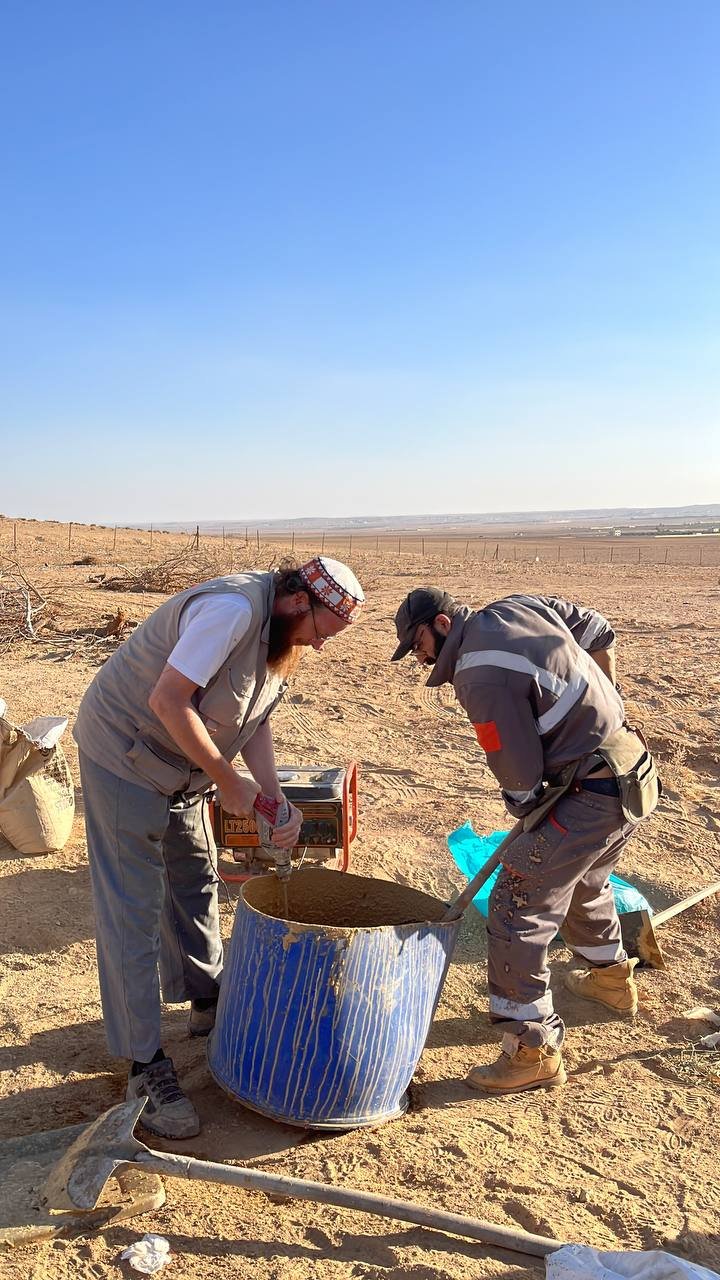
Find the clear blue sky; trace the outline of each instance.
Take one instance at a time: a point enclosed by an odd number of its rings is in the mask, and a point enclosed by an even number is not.
[[[0,278],[0,512],[100,522],[559,508],[715,501],[720,497],[720,76],[720,4],[715,0],[237,0],[113,4],[7,0],[0,16]]]

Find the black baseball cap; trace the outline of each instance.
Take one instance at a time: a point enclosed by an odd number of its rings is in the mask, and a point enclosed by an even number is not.
[[[416,629],[420,624],[431,622],[438,614],[446,612],[448,608],[454,604],[454,598],[442,589],[435,587],[429,588],[418,588],[409,593],[396,613],[395,622],[399,643],[390,661],[397,661],[404,657],[412,648]]]

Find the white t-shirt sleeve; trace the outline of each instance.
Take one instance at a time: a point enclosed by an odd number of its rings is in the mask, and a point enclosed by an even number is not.
[[[180,617],[178,640],[166,662],[200,687],[205,687],[249,629],[252,618],[252,608],[246,597],[233,593],[197,596],[186,605]]]

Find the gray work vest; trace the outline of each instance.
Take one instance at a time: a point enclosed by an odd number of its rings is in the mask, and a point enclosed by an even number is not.
[[[196,597],[219,593],[237,593],[249,601],[253,613],[250,627],[205,688],[197,688],[192,701],[217,748],[227,760],[232,760],[278,703],[287,685],[267,669],[269,632],[274,592],[274,574],[251,572],[209,580],[176,595],[156,609],[112,655],[97,674],[82,699],[73,733],[79,748],[97,764],[124,779],[166,795],[205,790],[211,779],[184,756],[148,704],[148,699],[179,637],[179,624],[184,607]]]

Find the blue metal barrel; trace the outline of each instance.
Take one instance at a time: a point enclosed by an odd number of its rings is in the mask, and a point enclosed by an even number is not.
[[[276,1120],[309,1128],[343,1129],[379,1123],[401,1115],[407,1105],[406,1091],[426,1041],[461,923],[441,921],[446,906],[433,897],[397,884],[310,867],[293,873],[288,884],[288,921],[282,916],[281,888],[275,876],[262,876],[245,883],[237,905],[231,942],[222,979],[216,1024],[208,1046],[208,1062],[214,1078],[240,1102]]]

